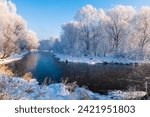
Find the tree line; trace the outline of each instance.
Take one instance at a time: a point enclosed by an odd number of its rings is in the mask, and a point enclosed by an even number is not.
[[[104,57],[108,56],[121,57],[125,57],[131,59],[143,59],[150,58],[150,7],[144,6],[139,9],[138,10],[131,6],[126,6],[118,5],[106,10],[94,8],[92,5],[86,5],[86,6],[82,8],[78,11],[77,12],[74,18],[74,21],[69,22],[63,25],[62,26],[62,30],[61,34],[59,38],[54,45],[53,49],[57,52],[79,56],[97,56]]]

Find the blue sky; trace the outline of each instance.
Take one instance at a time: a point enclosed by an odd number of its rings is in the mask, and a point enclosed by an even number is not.
[[[47,39],[51,36],[55,36],[60,34],[61,30],[61,25],[66,22],[73,20],[73,18],[77,10],[79,10],[79,9],[87,4],[90,4],[97,8],[102,8],[106,9],[111,7],[114,5],[118,4],[127,5],[131,5],[137,8],[139,8],[144,5],[149,6],[150,6],[150,0],[12,0],[16,5],[17,9],[17,13],[19,14],[27,21],[29,29],[33,30],[37,35],[39,39]]]

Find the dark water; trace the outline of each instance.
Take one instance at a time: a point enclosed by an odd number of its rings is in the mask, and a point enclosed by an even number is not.
[[[66,64],[65,62],[59,62],[59,59],[55,58],[56,57],[52,54],[47,52],[37,52],[35,53],[31,53],[24,57],[22,60],[14,62],[8,65],[9,66],[11,67],[16,74],[16,75],[23,76],[25,73],[30,72],[32,73],[34,78],[36,78],[39,82],[40,85],[43,82],[45,78],[49,78],[54,81],[59,83],[60,82],[64,79],[68,78],[68,82],[72,82],[77,81],[78,85],[81,86],[85,86],[89,89],[95,92],[105,92],[109,90],[127,90],[135,86],[137,90],[145,90],[145,85],[144,85],[146,81],[148,82],[148,88],[149,86],[150,80],[145,80],[145,77],[150,77],[150,65],[140,65],[136,66],[130,65],[126,65],[106,64],[107,65],[101,64],[92,65],[77,63],[70,63]]]

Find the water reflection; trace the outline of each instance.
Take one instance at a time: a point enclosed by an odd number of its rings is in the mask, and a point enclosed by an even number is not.
[[[54,56],[50,54],[45,52],[46,53],[42,52],[37,52],[39,53],[31,53],[29,54],[21,60],[19,61],[14,62],[10,64],[9,63],[9,67],[11,67],[12,68],[14,73],[18,76],[19,74],[19,76],[23,76],[25,73],[30,72],[32,73],[34,78],[35,78],[39,81],[40,85],[44,80],[46,78],[51,78],[52,80],[60,82],[60,77],[63,75],[61,75],[62,70],[61,66],[60,66],[58,61],[54,58]]]
[[[132,66],[134,65],[121,65],[109,64],[105,65],[101,64],[92,65],[76,63],[76,64],[72,63],[68,63],[68,64],[61,62],[57,59],[52,54],[44,52],[39,52],[35,53],[31,53],[22,59],[22,60],[9,64],[10,67],[13,68],[14,72],[19,75],[23,75],[27,72],[31,72],[36,79],[41,83],[43,82],[45,78],[50,78],[56,82],[61,82],[61,79],[65,79],[68,78],[70,83],[71,82],[77,81],[80,86],[86,86],[91,90],[95,92],[105,92],[109,90],[120,90],[118,89],[127,90],[129,86],[130,87],[136,87],[137,89],[144,90],[145,77],[150,77],[150,66],[148,65]],[[148,80],[148,88],[150,82]]]
[[[39,54],[36,54],[36,56],[33,52],[32,54],[27,54],[29,55],[25,56],[23,60],[20,60],[16,62],[14,62],[8,65],[12,68],[13,68],[14,73],[20,76],[21,76],[28,72],[31,72],[36,68],[37,62],[39,59]]]
[[[130,85],[127,79],[126,79],[131,72],[133,67],[125,65],[124,66],[120,65],[109,65],[97,64],[93,66],[85,64],[69,64],[66,68],[65,66],[64,75],[65,77],[69,77],[70,82],[76,81],[81,83],[80,84],[81,86],[85,85],[89,87],[89,89],[94,89],[96,92],[106,90],[124,89],[126,89],[128,85]]]

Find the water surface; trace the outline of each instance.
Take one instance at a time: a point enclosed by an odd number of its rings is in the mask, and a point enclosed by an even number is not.
[[[55,58],[55,57],[52,53],[48,52],[34,52],[30,53],[21,60],[14,62],[8,65],[12,68],[16,75],[23,76],[25,73],[30,72],[32,73],[34,78],[36,78],[39,82],[40,85],[43,82],[45,78],[48,78],[55,82],[59,83],[64,79],[68,78],[68,82],[72,82],[77,81],[78,85],[81,86],[85,86],[89,89],[95,92],[105,92],[111,90],[126,90],[137,87],[135,88],[138,90],[145,90],[145,82],[147,81],[148,83],[148,88],[149,86],[150,80],[148,79],[146,80],[145,78],[149,78],[150,76],[150,65],[138,65],[140,66],[128,65],[108,64],[101,64],[91,65],[79,63],[70,63],[66,64],[65,62],[60,62],[58,58]]]

